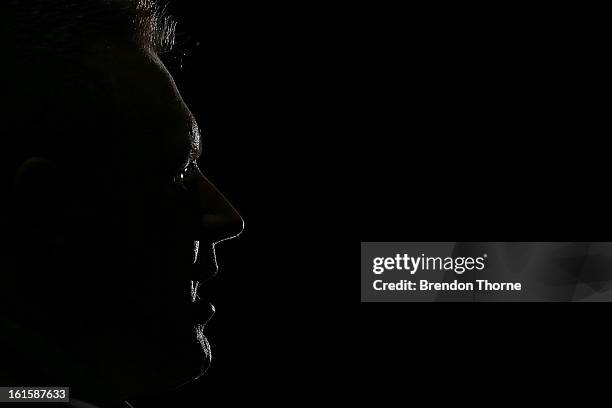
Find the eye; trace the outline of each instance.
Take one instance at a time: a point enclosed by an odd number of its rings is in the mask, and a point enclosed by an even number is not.
[[[189,177],[192,173],[193,163],[189,163],[182,171],[173,178],[173,182],[179,185],[184,186],[187,181]]]
[[[179,183],[183,183],[185,178],[185,174],[186,170],[183,170],[179,175],[175,176],[174,181],[174,182]]]

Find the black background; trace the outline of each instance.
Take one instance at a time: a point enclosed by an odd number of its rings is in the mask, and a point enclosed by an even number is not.
[[[609,88],[603,72],[601,24],[592,13],[560,6],[506,5],[494,8],[476,4],[439,4],[392,13],[388,10],[370,13],[368,21],[380,21],[362,54],[368,54],[371,64],[385,68],[372,71],[372,88],[364,99],[368,120],[361,164],[360,197],[360,241],[611,241],[608,155],[601,129],[608,129],[605,98]],[[503,401],[520,405],[540,399],[580,398],[583,389],[578,371],[593,370],[607,341],[609,304],[361,304],[359,318],[361,344],[369,356],[354,363],[363,375],[364,396],[379,406],[413,402],[419,397],[471,403]],[[565,390],[555,396],[545,390]]]
[[[363,217],[362,241],[443,240],[584,241],[609,240],[611,236],[607,184],[609,155],[601,135],[607,129],[604,96],[609,88],[604,72],[606,66],[601,51],[601,24],[585,24],[586,15],[560,7],[521,7],[483,8],[474,4],[466,6],[415,6],[401,13],[393,13],[388,10],[372,10],[366,38],[360,38],[360,61],[366,61],[370,82],[363,81],[366,125],[362,120],[358,124],[364,131],[362,164],[363,184],[371,188],[363,195],[362,208],[377,216]]]

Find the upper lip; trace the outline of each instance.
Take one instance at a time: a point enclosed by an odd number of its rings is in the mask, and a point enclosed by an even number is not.
[[[200,242],[197,256],[194,263],[192,265],[192,271],[191,271],[193,278],[202,284],[215,276],[218,272],[218,267],[214,244]]]

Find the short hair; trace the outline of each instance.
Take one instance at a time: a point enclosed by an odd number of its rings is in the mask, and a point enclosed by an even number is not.
[[[0,190],[2,195],[11,185],[17,166],[29,156],[72,155],[80,147],[89,157],[97,146],[96,137],[106,137],[107,129],[99,129],[87,146],[78,146],[83,142],[76,139],[78,133],[83,131],[82,125],[106,121],[98,119],[109,113],[109,103],[103,78],[93,72],[90,56],[102,45],[129,45],[159,54],[169,52],[174,45],[176,23],[155,0],[3,0],[0,9],[2,24],[0,28],[0,48],[3,62],[0,66],[0,85],[2,89],[3,105],[8,106],[2,111],[0,123]]]
[[[5,45],[16,50],[20,50],[22,55],[35,55],[48,57],[53,53],[79,50],[83,51],[94,42],[108,41],[119,42],[130,42],[159,53],[170,50],[174,44],[176,23],[155,0],[4,0],[3,23],[5,33],[1,36]]]
[[[0,49],[3,55],[3,62],[0,66],[0,78],[4,99],[3,104],[9,106],[3,112],[0,124],[3,139],[0,156],[0,177],[6,181],[12,177],[12,169],[30,155],[45,155],[50,148],[65,152],[62,143],[69,145],[69,140],[58,140],[79,130],[80,122],[92,123],[91,117],[103,115],[96,107],[105,106],[104,84],[100,77],[93,75],[90,57],[97,47],[107,45],[131,45],[160,54],[170,51],[174,45],[176,23],[155,0],[3,0],[0,9],[3,21],[0,30]]]

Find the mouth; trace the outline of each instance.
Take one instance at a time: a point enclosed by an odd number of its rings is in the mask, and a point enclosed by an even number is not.
[[[198,291],[201,285],[200,281],[191,281],[191,300],[192,318],[195,323],[202,326],[203,329],[206,326],[213,316],[215,312],[215,308],[213,304],[207,301],[203,301],[200,297]]]
[[[206,306],[202,308],[203,312],[198,316],[201,320],[199,322],[204,328],[212,318],[214,315],[216,310],[213,304],[209,302],[204,303]]]

